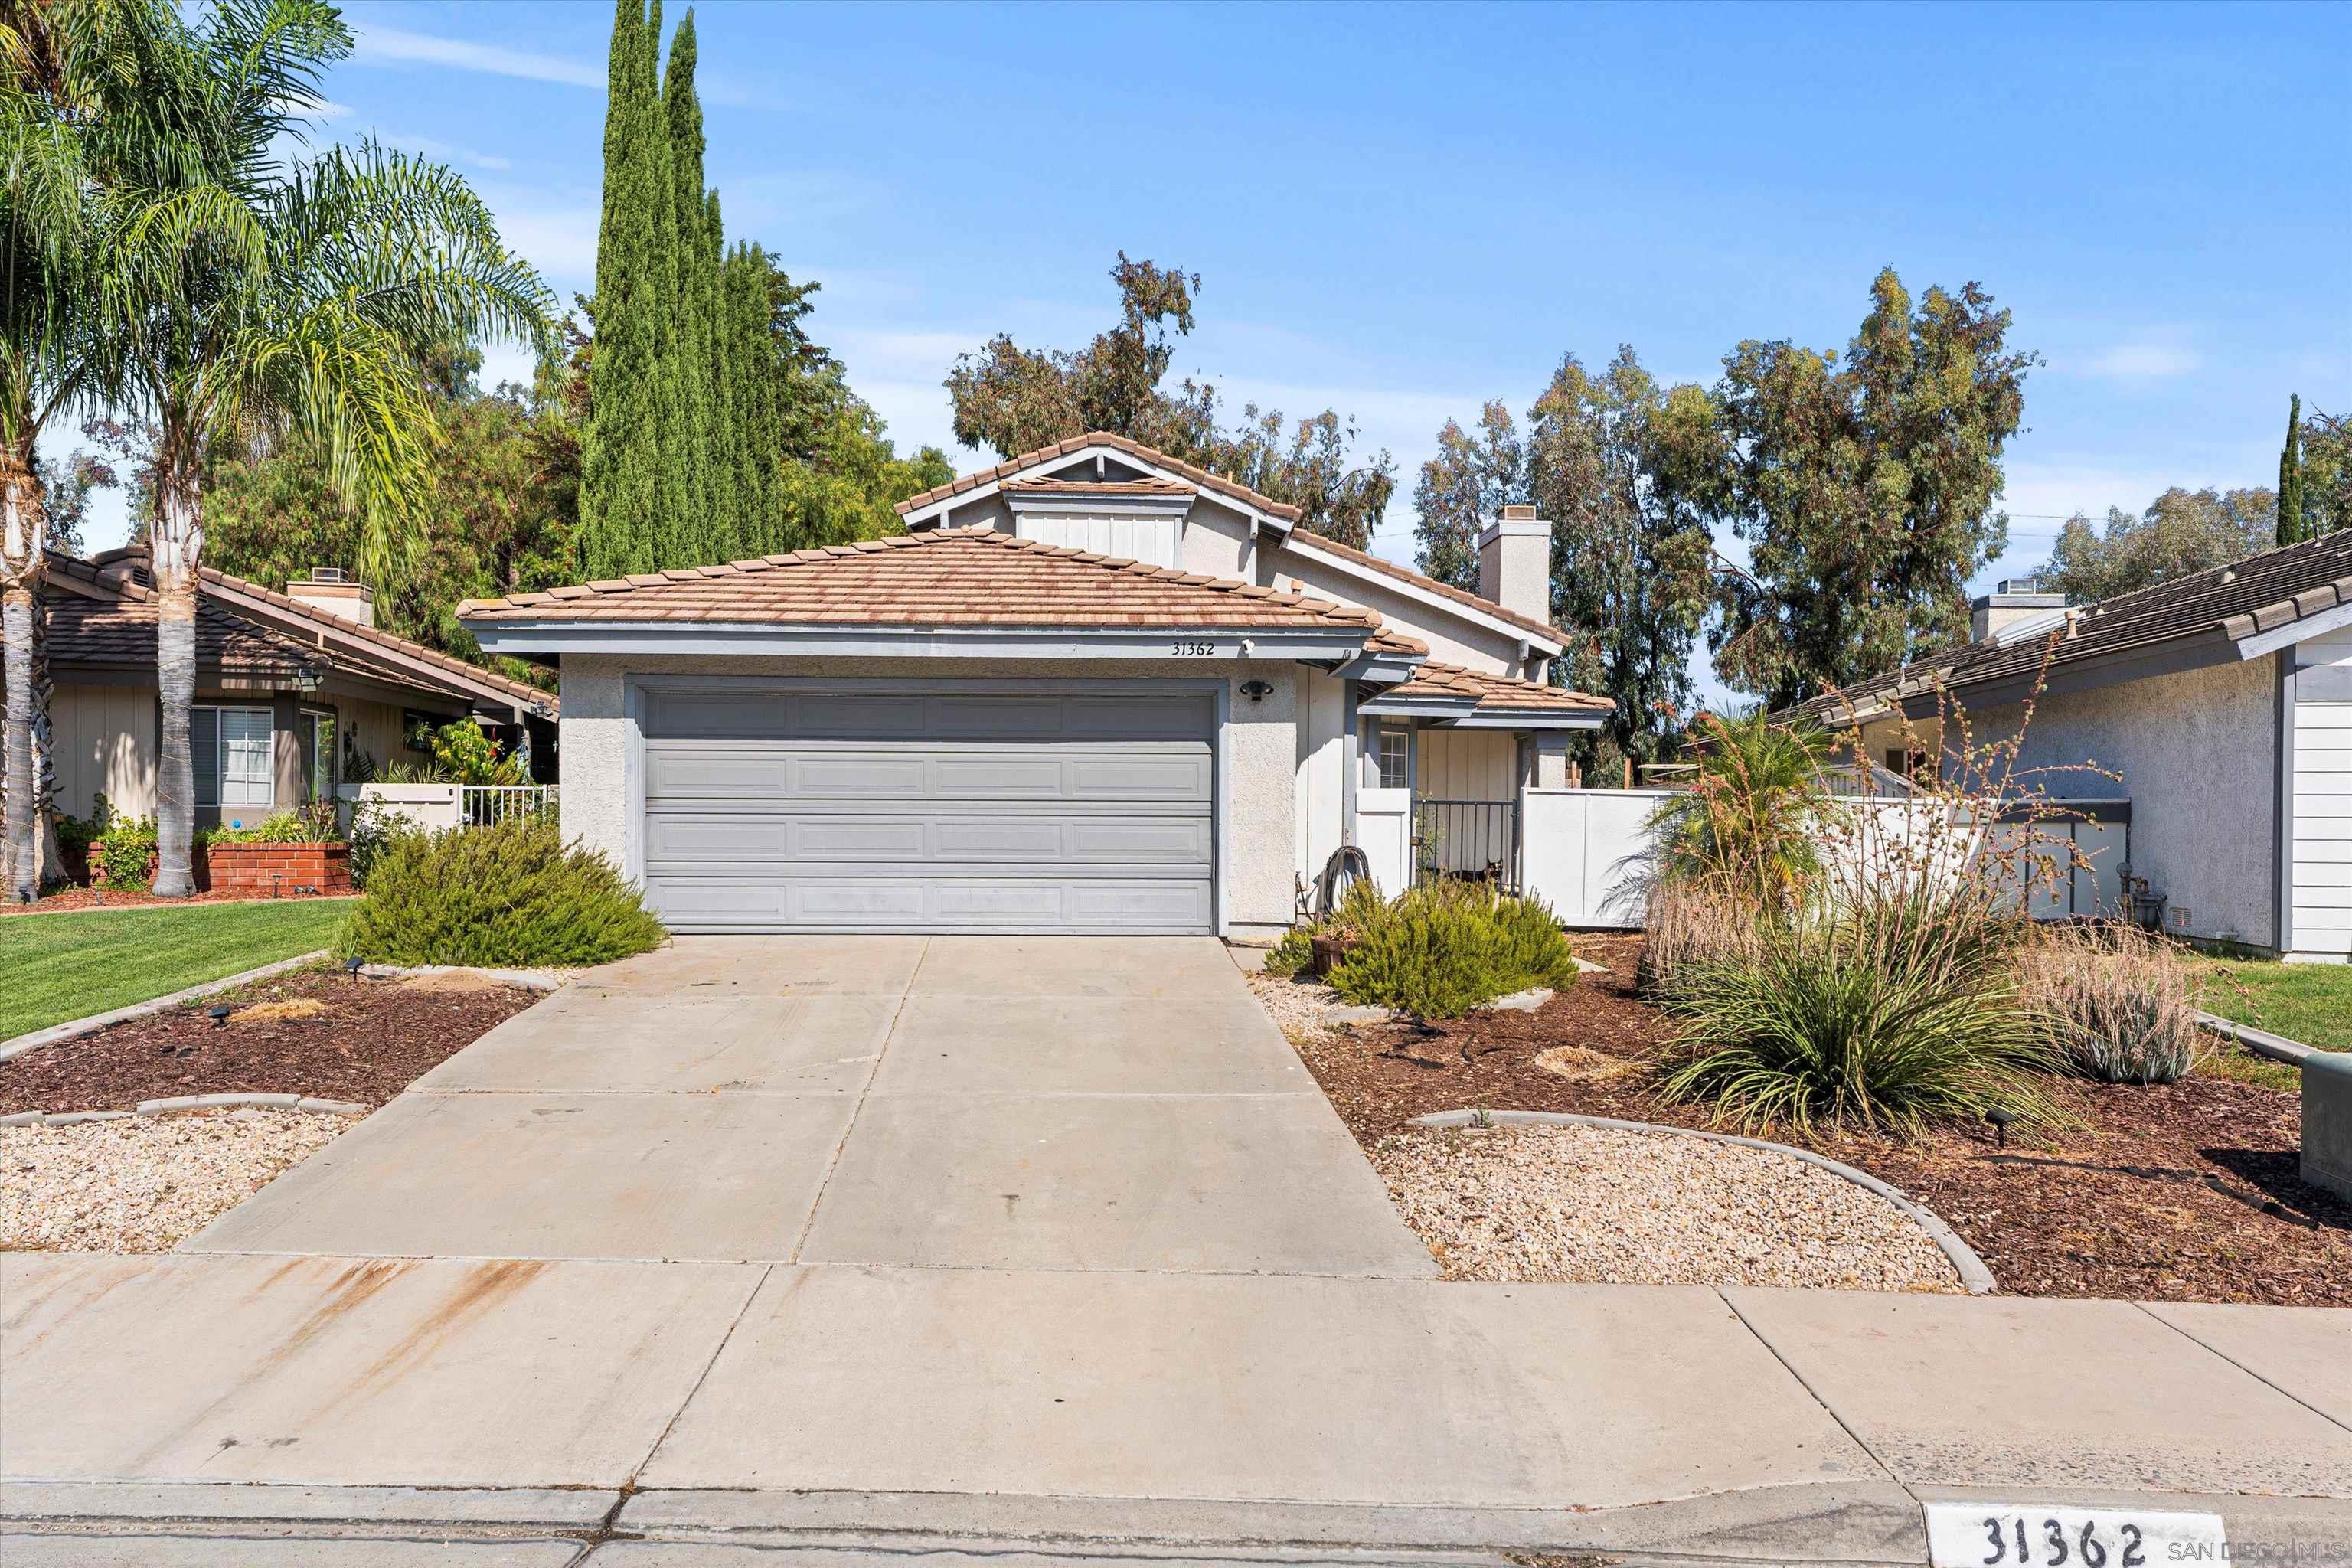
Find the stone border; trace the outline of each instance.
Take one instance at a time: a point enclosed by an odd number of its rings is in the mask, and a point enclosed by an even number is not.
[[[331,956],[331,950],[320,950],[209,982],[131,1005],[37,1030],[0,1043],[0,1061],[30,1050],[64,1041],[107,1027],[157,1014],[196,1000],[320,962]]]
[[[1997,1288],[1992,1273],[1982,1260],[1948,1225],[1892,1185],[1858,1169],[1801,1148],[1731,1134],[1577,1113],[1473,1110],[1434,1113],[1412,1119],[1408,1125],[1452,1129],[1479,1126],[1589,1126],[1614,1130],[1672,1134],[1712,1140],[1781,1154],[1826,1169],[1890,1201],[1920,1226],[1952,1263],[1967,1292],[1974,1297],[1993,1293]]]
[[[359,973],[369,979],[393,979],[456,974],[469,974],[530,990],[551,994],[571,978],[566,973],[543,969],[530,970],[456,965],[400,966],[369,963],[363,964]]]
[[[0,1118],[0,1128],[34,1126],[63,1127],[82,1123],[246,1108],[292,1110],[305,1113],[332,1115],[356,1120],[370,1114],[371,1108],[363,1104],[284,1093],[217,1093],[153,1100],[141,1102],[134,1110],[109,1110],[51,1113],[26,1111]]]

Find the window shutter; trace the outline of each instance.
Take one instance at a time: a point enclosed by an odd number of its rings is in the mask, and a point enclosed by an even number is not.
[[[217,808],[219,805],[219,781],[218,710],[212,708],[200,707],[192,710],[190,726],[195,806],[200,809]]]

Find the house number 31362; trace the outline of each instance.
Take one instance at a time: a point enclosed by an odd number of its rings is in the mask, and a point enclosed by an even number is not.
[[[1182,658],[1196,658],[1213,657],[1213,644],[1203,641],[1180,640],[1173,641],[1171,647],[1171,656]]]

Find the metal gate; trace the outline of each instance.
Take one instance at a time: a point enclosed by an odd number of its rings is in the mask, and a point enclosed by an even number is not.
[[[1515,893],[1520,889],[1522,878],[1519,805],[1517,800],[1465,800],[1421,798],[1415,800],[1412,846],[1414,883],[1450,879],[1487,882]]]

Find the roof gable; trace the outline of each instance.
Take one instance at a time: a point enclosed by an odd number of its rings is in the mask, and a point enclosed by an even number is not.
[[[931,514],[943,510],[941,503],[993,494],[1007,483],[1023,478],[1067,479],[1060,471],[1092,457],[1120,459],[1139,468],[1146,479],[1181,482],[1245,508],[1286,531],[1302,518],[1301,510],[1119,435],[1108,432],[1092,432],[1017,456],[992,467],[970,473],[896,504],[896,510],[914,529],[940,521]]]

